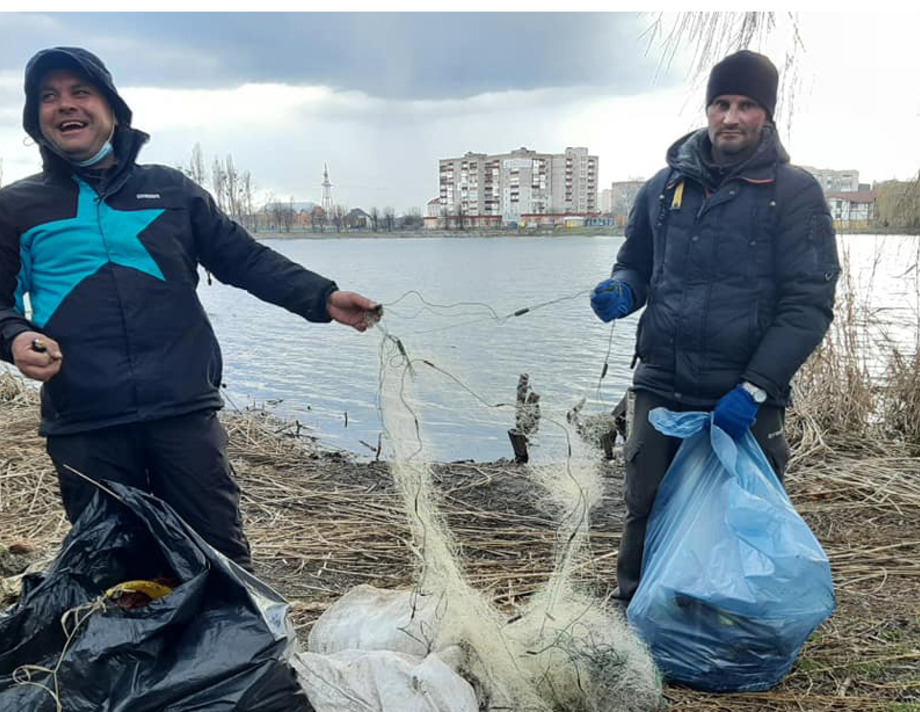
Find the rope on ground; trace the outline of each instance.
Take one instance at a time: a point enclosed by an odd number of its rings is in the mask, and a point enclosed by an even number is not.
[[[107,607],[105,595],[101,595],[91,602],[75,607],[64,612],[61,617],[61,625],[65,635],[65,642],[57,662],[53,668],[47,668],[43,666],[26,664],[18,667],[13,671],[12,677],[15,683],[23,685],[30,685],[43,689],[54,699],[56,712],[63,712],[63,708],[58,673],[70,647],[84,623],[95,613],[104,612]],[[33,680],[34,673],[48,674],[51,678],[53,687]]]

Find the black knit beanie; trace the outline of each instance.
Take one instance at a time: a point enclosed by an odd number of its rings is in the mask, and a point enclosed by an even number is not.
[[[768,57],[748,50],[742,50],[726,57],[713,67],[709,77],[706,95],[706,104],[707,108],[718,96],[729,94],[743,95],[756,100],[772,120],[777,96],[778,73],[776,68]]]

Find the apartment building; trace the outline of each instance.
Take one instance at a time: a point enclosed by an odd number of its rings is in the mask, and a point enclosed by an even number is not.
[[[565,153],[555,154],[542,153],[522,147],[504,154],[487,154],[470,152],[459,158],[448,158],[439,160],[439,203],[442,216],[461,217],[469,220],[471,225],[481,222],[495,223],[497,217],[507,224],[521,221],[522,216],[597,212],[597,192],[598,158],[589,154],[585,147],[566,148]]]
[[[618,225],[625,225],[639,191],[644,183],[644,180],[631,180],[611,183],[611,202],[609,211]]]
[[[611,206],[612,192],[611,188],[601,189],[599,196],[599,209],[602,214],[607,214],[611,212]]]
[[[860,191],[859,176],[858,170],[842,170],[820,169],[807,166],[802,166],[802,168],[812,174],[820,184],[825,195],[834,192]]]

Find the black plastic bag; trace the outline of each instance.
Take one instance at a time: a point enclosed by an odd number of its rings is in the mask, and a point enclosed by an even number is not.
[[[98,491],[63,543],[49,572],[25,577],[20,603],[0,616],[0,710],[40,712],[205,712],[314,712],[286,659],[296,650],[296,639],[287,615],[287,604],[276,592],[211,548],[162,501],[138,490],[105,481],[113,494]],[[119,582],[167,576],[178,583],[170,594],[136,610],[125,610],[106,598],[105,592]],[[60,622],[66,613],[69,636]]]

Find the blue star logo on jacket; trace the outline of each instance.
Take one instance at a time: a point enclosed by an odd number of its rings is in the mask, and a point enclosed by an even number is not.
[[[164,209],[118,210],[97,199],[97,194],[87,183],[75,177],[79,190],[76,215],[70,218],[37,225],[23,234],[20,243],[21,266],[16,297],[17,309],[24,314],[23,294],[28,291],[32,310],[32,321],[40,327],[45,325],[68,295],[83,281],[110,263],[133,268],[165,282],[162,271],[139,239],[139,234],[163,213]]]

